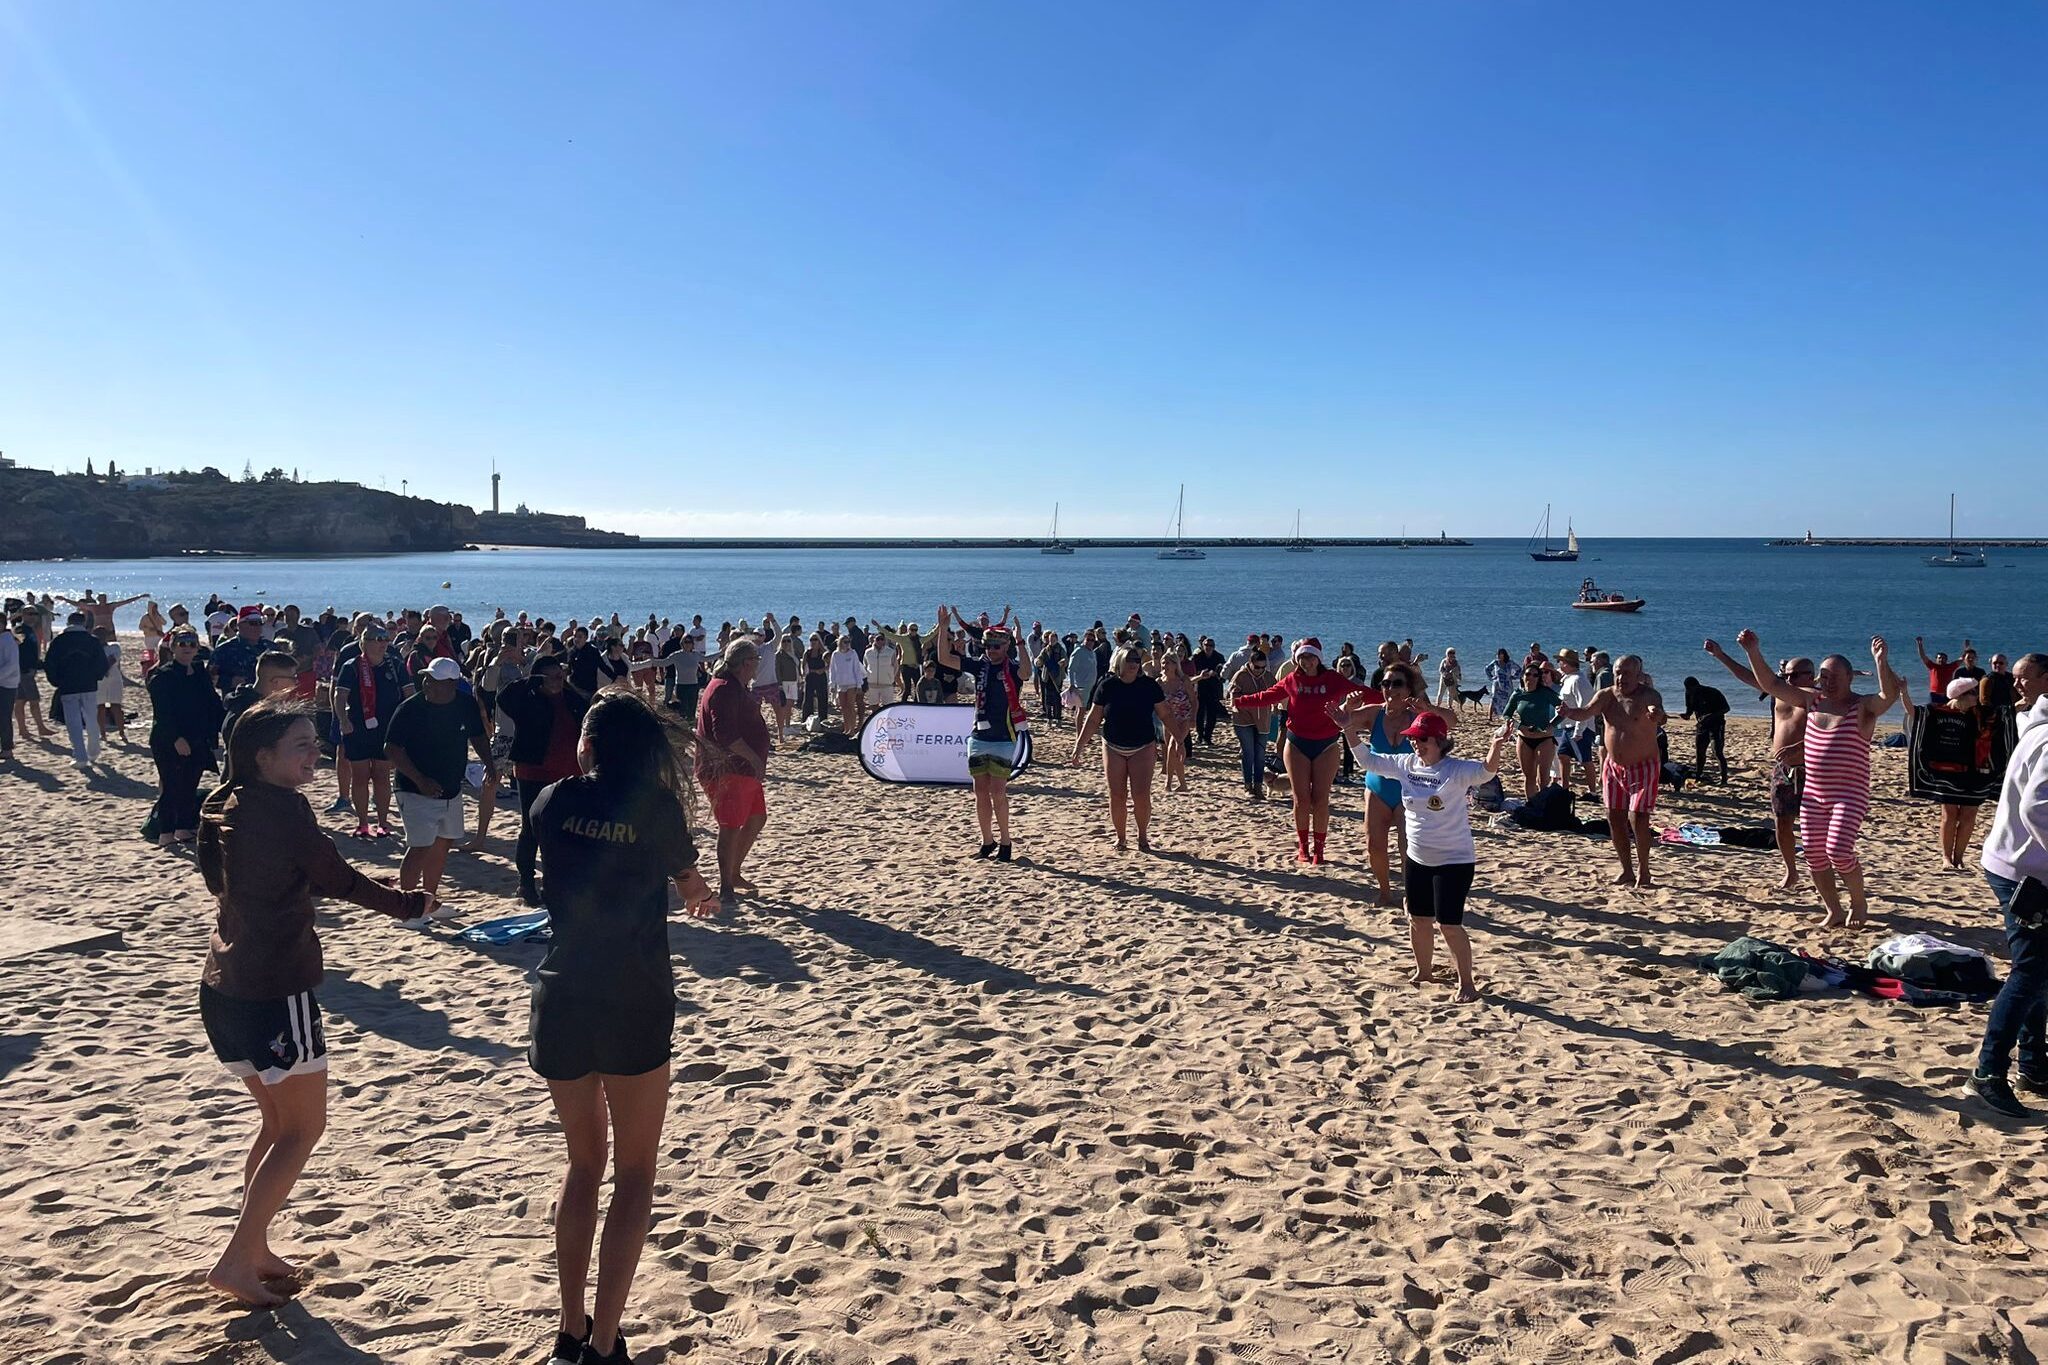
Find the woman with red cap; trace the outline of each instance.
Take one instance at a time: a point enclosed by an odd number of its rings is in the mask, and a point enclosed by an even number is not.
[[[1469,938],[1463,926],[1464,908],[1474,877],[1476,859],[1466,793],[1499,771],[1504,736],[1496,736],[1485,762],[1450,758],[1451,741],[1445,717],[1433,711],[1421,711],[1400,733],[1413,744],[1414,753],[1382,754],[1360,739],[1374,706],[1348,700],[1340,712],[1343,736],[1361,767],[1371,774],[1399,781],[1407,842],[1405,865],[1406,904],[1416,968],[1411,980],[1420,986],[1432,979],[1433,923],[1443,936],[1457,971],[1460,1002],[1478,999]]]
[[[1292,651],[1294,669],[1272,687],[1236,698],[1240,710],[1279,705],[1287,709],[1284,762],[1293,800],[1298,862],[1323,864],[1331,790],[1340,762],[1340,725],[1333,708],[1349,696],[1362,695],[1367,703],[1382,703],[1382,693],[1362,686],[1323,666],[1320,640],[1312,636],[1296,641]]]

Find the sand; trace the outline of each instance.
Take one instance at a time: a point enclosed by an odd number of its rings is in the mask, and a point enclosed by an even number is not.
[[[1919,1009],[1842,995],[1754,1005],[1694,970],[1695,959],[1745,932],[1815,943],[1817,909],[1773,891],[1774,854],[1660,849],[1660,890],[1614,890],[1607,846],[1572,836],[1482,832],[1473,931],[1486,1000],[1460,1007],[1449,984],[1408,988],[1405,920],[1368,904],[1359,790],[1340,788],[1330,867],[1297,871],[1286,804],[1246,805],[1228,747],[1197,763],[1192,792],[1162,799],[1155,858],[1112,851],[1098,769],[1037,768],[1016,785],[1018,864],[974,863],[971,800],[963,791],[882,788],[844,757],[777,756],[755,900],[724,921],[672,928],[680,1000],[674,1094],[651,1236],[626,1323],[640,1361],[1065,1361],[2027,1361],[2048,1353],[2043,1131],[1986,1120],[1962,1101],[1985,1007]],[[0,774],[0,898],[8,915],[120,932],[121,947],[0,960],[0,1351],[9,1362],[539,1362],[553,1325],[550,1218],[561,1151],[543,1088],[523,1063],[528,975],[540,948],[477,949],[339,907],[323,917],[332,1072],[330,1129],[273,1237],[313,1270],[295,1303],[254,1313],[223,1302],[200,1279],[230,1229],[252,1106],[207,1051],[194,999],[211,913],[192,862],[135,838],[154,783],[139,724],[105,776],[83,779],[58,749],[26,740],[20,770]],[[1880,751],[1869,851],[1877,923],[1825,939],[1858,954],[1890,931],[1925,928],[1994,946],[1982,880],[1937,871],[1932,808],[1902,799],[1901,753]],[[1734,783],[1666,801],[1671,819],[1754,820],[1760,811],[1762,731],[1734,725]],[[511,817],[501,811],[489,854],[454,857],[448,893],[472,921],[512,911]]]

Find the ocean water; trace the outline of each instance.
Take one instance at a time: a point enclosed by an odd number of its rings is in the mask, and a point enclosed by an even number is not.
[[[141,591],[197,608],[216,590],[233,602],[296,603],[307,611],[447,604],[480,625],[497,607],[560,619],[617,613],[630,624],[655,616],[758,621],[764,611],[813,619],[932,620],[938,603],[997,614],[1009,604],[1022,619],[1076,631],[1098,619],[1119,625],[1133,609],[1158,628],[1212,634],[1228,649],[1252,630],[1319,635],[1330,649],[1347,639],[1368,655],[1382,638],[1410,639],[1433,656],[1454,645],[1473,680],[1496,648],[1593,646],[1640,654],[1676,711],[1687,673],[1722,687],[1740,713],[1764,713],[1700,648],[1710,635],[1731,649],[1742,626],[1757,629],[1767,655],[1842,653],[1867,669],[1871,635],[1885,634],[1908,684],[1925,687],[1912,642],[1917,634],[1954,654],[1967,636],[1985,653],[2048,648],[2048,551],[1992,550],[1985,570],[1935,570],[1917,549],[1768,547],[1759,540],[1588,540],[1578,564],[1536,564],[1519,540],[1482,541],[1470,547],[1320,549],[1309,555],[1273,549],[1214,549],[1200,562],[1161,562],[1150,549],[1085,549],[1066,557],[1025,550],[536,550],[304,559],[213,558],[0,563],[0,592],[96,590],[117,598]],[[1569,606],[1583,577],[1648,602],[1638,615],[1580,613]],[[140,603],[118,614],[124,629],[140,618]]]

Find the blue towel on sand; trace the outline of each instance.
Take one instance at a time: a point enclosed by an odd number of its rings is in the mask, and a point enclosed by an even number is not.
[[[458,940],[471,943],[497,945],[551,940],[548,911],[540,910],[523,914],[489,921],[464,929],[456,935]]]

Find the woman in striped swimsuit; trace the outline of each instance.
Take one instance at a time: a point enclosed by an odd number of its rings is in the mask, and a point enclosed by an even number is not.
[[[1861,923],[1868,917],[1865,883],[1854,845],[1870,804],[1870,744],[1877,720],[1902,694],[1902,684],[1890,666],[1883,637],[1873,637],[1870,648],[1881,691],[1875,696],[1859,696],[1853,691],[1854,669],[1843,655],[1826,657],[1811,688],[1798,687],[1781,679],[1766,665],[1755,633],[1746,629],[1738,636],[1759,685],[1771,696],[1805,709],[1805,787],[1800,799],[1800,828],[1807,861],[1827,913],[1826,928]],[[1844,917],[1840,890],[1847,890],[1849,907]]]

